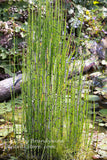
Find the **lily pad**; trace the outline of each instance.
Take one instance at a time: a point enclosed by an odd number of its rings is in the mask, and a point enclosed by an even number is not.
[[[96,120],[94,121],[99,122],[101,123],[103,120],[96,117]]]
[[[1,124],[5,123],[5,119],[0,119],[0,124]]]
[[[102,109],[98,112],[104,117],[107,117],[107,109]]]
[[[102,127],[105,126],[105,125],[106,124],[102,123],[97,124]]]
[[[88,101],[95,102],[100,101],[100,100],[99,96],[95,95],[88,95]]]
[[[107,99],[107,86],[105,87],[103,87],[101,93],[104,98]]]
[[[107,127],[107,123],[105,123],[105,127]]]

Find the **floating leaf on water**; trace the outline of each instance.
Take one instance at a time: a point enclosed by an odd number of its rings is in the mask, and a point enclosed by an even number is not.
[[[102,89],[101,93],[104,98],[107,99],[107,85],[105,88],[105,85]]]
[[[107,117],[107,109],[103,109],[99,110],[99,112],[102,116]]]
[[[105,122],[107,122],[107,118],[105,117],[104,117],[101,119]]]
[[[105,123],[105,127],[107,127],[107,123]]]
[[[88,101],[97,102],[95,101],[100,101],[100,100],[99,96],[95,95],[88,95]]]
[[[104,126],[106,125],[103,123],[99,123],[98,125],[103,127]]]
[[[0,119],[0,122],[5,122],[5,120],[4,119]]]
[[[102,122],[102,119],[97,119],[94,121],[98,122]]]

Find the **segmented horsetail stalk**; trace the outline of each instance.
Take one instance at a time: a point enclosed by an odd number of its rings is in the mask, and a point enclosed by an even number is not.
[[[84,101],[84,106],[82,107],[81,95],[82,85],[82,73],[78,76],[73,77],[72,80],[68,81],[68,73],[69,63],[66,63],[67,55],[70,43],[70,35],[67,42],[66,37],[66,16],[64,16],[62,4],[57,1],[54,6],[47,0],[46,1],[45,5],[42,4],[42,0],[39,0],[37,4],[37,10],[35,15],[35,9],[33,5],[29,5],[29,12],[28,33],[27,44],[28,44],[26,57],[23,56],[23,70],[27,76],[27,81],[22,87],[23,102],[25,114],[25,124],[27,132],[26,131],[25,137],[28,142],[29,149],[32,153],[34,155],[42,159],[61,159],[68,149],[73,156],[76,152],[80,147],[82,134],[86,116],[87,111],[85,107],[86,103]]]

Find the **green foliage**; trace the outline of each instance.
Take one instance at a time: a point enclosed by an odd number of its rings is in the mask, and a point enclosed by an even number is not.
[[[95,0],[97,1],[91,0],[72,0],[72,2],[76,3],[74,4],[79,4],[83,6],[84,7],[89,8],[87,9],[91,9],[97,6],[102,6],[107,5],[107,1],[105,0]]]
[[[71,154],[75,152],[80,149],[82,130],[83,132],[83,126],[85,122],[85,116],[87,117],[88,108],[85,101],[82,109],[81,92],[82,86],[82,82],[81,78],[82,76],[82,72],[79,77],[72,78],[71,84],[68,80],[68,71],[69,63],[66,63],[66,53],[68,52],[69,46],[70,36],[68,37],[69,41],[66,41],[66,19],[64,23],[64,17],[62,8],[56,2],[54,10],[46,0],[46,13],[43,17],[41,10],[38,10],[38,15],[36,18],[34,15],[34,5],[29,6],[28,40],[27,57],[23,56],[23,73],[28,73],[24,76],[28,78],[26,84],[22,84],[22,90],[24,109],[24,114],[26,115],[25,124],[27,131],[25,137],[28,141],[27,145],[31,150],[30,146],[34,147],[35,156],[38,156],[44,159],[60,159],[64,155],[64,151],[71,149]],[[66,89],[71,85],[70,94]],[[41,3],[38,3],[39,7],[42,8]],[[78,41],[79,44],[79,38]]]
[[[82,26],[82,38],[88,37],[87,38],[93,37],[92,38],[104,36],[103,29],[104,31],[104,25],[101,24],[103,23],[101,23],[105,17],[104,14],[103,9],[98,10],[100,9],[99,8],[93,9],[90,10],[85,7],[84,7],[81,5],[75,5],[68,11],[69,15],[69,20],[68,22],[69,26],[70,26],[76,29],[76,30],[80,28],[81,24]],[[97,17],[96,15],[97,13]]]
[[[8,3],[6,2],[0,3],[1,8],[0,9],[0,20],[1,18],[0,25],[0,39],[1,37],[0,46],[0,59],[3,60],[8,60],[8,62],[10,57],[11,61],[13,61],[14,57],[14,36],[15,38],[15,47],[16,57],[20,59],[21,55],[22,57],[21,53],[23,49],[22,44],[24,40],[25,42],[25,38],[27,34],[27,28],[28,14],[27,10],[28,6],[28,3],[23,1],[17,1],[17,3],[13,1],[10,1]],[[10,2],[11,2],[11,6],[10,7]],[[20,64],[20,61],[19,62]]]

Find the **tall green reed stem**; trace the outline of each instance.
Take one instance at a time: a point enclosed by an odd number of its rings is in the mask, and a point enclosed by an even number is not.
[[[29,146],[29,150],[33,146],[33,150],[35,150],[36,154],[42,158],[46,157],[47,159],[62,155],[64,150],[70,148],[72,153],[74,153],[79,145],[85,119],[85,107],[81,108],[82,104],[81,99],[82,79],[81,81],[82,73],[79,75],[79,80],[77,76],[73,77],[70,84],[67,79],[69,63],[66,63],[66,56],[69,48],[69,44],[70,36],[68,42],[66,40],[66,18],[64,21],[64,17],[62,9],[62,4],[59,5],[59,2],[56,2],[54,7],[49,4],[48,0],[46,0],[46,7],[44,17],[42,14],[42,4],[40,0],[38,3],[38,12],[35,17],[34,7],[30,4],[29,9],[28,44],[26,61],[25,58],[23,62],[27,67],[23,67],[23,71],[27,74],[27,81],[25,85],[23,85],[22,90],[24,106],[25,110],[26,118],[25,122],[27,131],[26,134]],[[71,85],[70,93],[67,89],[69,85]],[[78,80],[78,83],[74,82]]]

